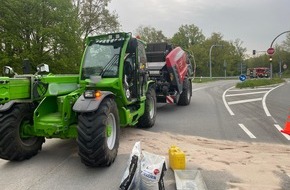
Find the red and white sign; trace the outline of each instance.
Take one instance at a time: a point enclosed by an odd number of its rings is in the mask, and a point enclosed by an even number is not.
[[[174,103],[174,99],[170,96],[166,96],[166,103],[173,104]]]
[[[267,52],[269,55],[273,55],[275,51],[274,48],[270,47],[267,51]]]

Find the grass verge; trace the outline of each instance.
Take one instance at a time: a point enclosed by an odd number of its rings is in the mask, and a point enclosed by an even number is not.
[[[277,84],[285,82],[285,80],[283,79],[277,78],[273,78],[271,79],[247,79],[246,81],[237,83],[236,86],[236,88],[253,88],[259,86],[265,86],[270,85]]]

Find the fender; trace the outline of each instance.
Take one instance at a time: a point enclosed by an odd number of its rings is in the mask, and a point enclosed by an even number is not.
[[[153,86],[155,90],[156,87],[154,86],[156,85],[155,81],[151,80],[149,80],[148,82],[147,80],[146,88],[146,92],[148,90],[150,86]]]
[[[84,95],[81,95],[75,103],[73,107],[73,110],[76,112],[92,112],[97,110],[100,104],[103,100],[105,97],[115,95],[111,92],[107,91],[101,91],[102,95],[101,97],[95,98],[84,98]]]
[[[0,112],[6,111],[10,109],[13,105],[15,102],[14,101],[10,101],[2,105],[0,105]]]
[[[3,112],[9,110],[14,104],[19,103],[34,103],[30,100],[18,100],[20,101],[16,100],[12,100],[6,103],[1,105],[0,103],[0,112]]]

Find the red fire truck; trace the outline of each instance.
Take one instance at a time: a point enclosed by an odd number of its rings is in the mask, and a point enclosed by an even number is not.
[[[258,67],[256,68],[248,68],[247,71],[247,77],[250,78],[269,78],[270,76],[270,69],[267,67]]]

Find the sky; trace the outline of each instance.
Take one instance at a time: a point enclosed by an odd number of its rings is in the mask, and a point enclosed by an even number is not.
[[[149,26],[161,31],[166,37],[171,38],[178,30],[183,25],[189,25],[193,24],[199,28],[206,37],[210,37],[212,33],[221,33],[226,41],[232,41],[239,39],[243,42],[241,46],[247,48],[247,53],[251,54],[254,49],[259,53],[264,53],[261,51],[266,51],[275,37],[285,31],[290,31],[290,0],[111,0],[109,7],[109,11],[115,11],[119,18],[118,19],[122,27],[122,31],[135,33],[136,29],[140,26]],[[286,34],[278,37],[274,44],[281,44],[282,41],[285,40]]]

